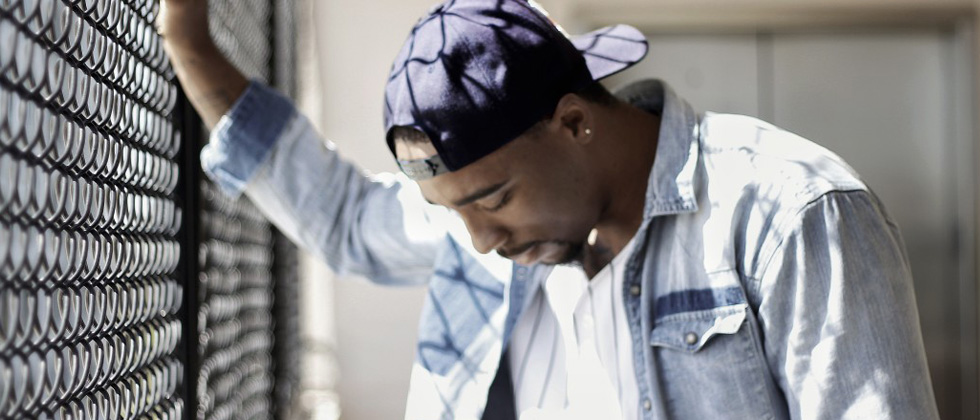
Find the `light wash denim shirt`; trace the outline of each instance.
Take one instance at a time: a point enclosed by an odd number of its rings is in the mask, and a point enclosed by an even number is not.
[[[700,115],[662,83],[654,80],[638,82],[617,93],[623,99],[662,118],[655,162],[649,176],[643,221],[636,237],[637,245],[628,259],[623,294],[632,337],[635,372],[643,419],[938,419],[924,352],[908,262],[899,231],[874,194],[838,156],[804,139],[751,117],[708,113]],[[204,168],[228,195],[246,194],[291,240],[319,256],[340,273],[357,273],[384,285],[428,285],[428,294],[421,318],[406,414],[407,419],[472,419],[514,417],[504,354],[512,329],[551,268],[547,266],[521,266],[496,255],[477,253],[459,216],[424,201],[415,183],[400,175],[369,176],[339,156],[330,142],[323,142],[287,99],[254,82],[219,124],[201,155]]]

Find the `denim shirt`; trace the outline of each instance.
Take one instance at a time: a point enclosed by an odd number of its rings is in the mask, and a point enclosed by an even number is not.
[[[643,419],[938,419],[924,351],[907,258],[898,229],[875,195],[838,156],[800,137],[750,117],[708,113],[700,115],[661,81],[637,81],[616,94],[633,105],[662,116],[656,158],[649,176],[643,220],[627,263],[623,295],[632,338],[635,373]],[[461,219],[449,210],[426,203],[414,182],[399,174],[368,175],[340,157],[330,142],[323,142],[288,100],[255,82],[219,124],[202,153],[202,165],[209,176],[231,197],[244,193],[293,241],[322,258],[338,273],[357,273],[384,285],[428,285],[428,293],[419,324],[419,337],[406,412],[407,419],[466,419],[515,417],[506,404],[508,389],[505,352],[512,329],[551,268],[545,265],[521,266],[497,255],[476,253]]]

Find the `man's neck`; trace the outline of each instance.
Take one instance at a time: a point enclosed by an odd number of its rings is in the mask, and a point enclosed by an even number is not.
[[[617,147],[611,147],[604,156],[605,161],[601,163],[606,167],[607,203],[595,228],[597,232],[594,244],[588,245],[584,253],[583,266],[590,279],[619,254],[637,232],[643,219],[643,212],[649,177],[655,158],[660,125],[660,117],[626,104],[610,111],[609,126],[611,138],[617,139]]]

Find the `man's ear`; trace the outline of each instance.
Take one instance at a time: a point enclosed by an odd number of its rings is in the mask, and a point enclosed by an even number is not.
[[[591,107],[589,107],[587,101],[575,94],[571,93],[565,95],[559,100],[552,118],[552,123],[558,125],[557,129],[565,136],[576,142],[584,144],[591,141],[593,134],[593,116]]]

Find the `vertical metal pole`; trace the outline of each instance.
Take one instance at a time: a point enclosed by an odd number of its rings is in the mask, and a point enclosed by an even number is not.
[[[282,272],[281,261],[280,243],[277,239],[278,234],[273,226],[273,239],[272,244],[273,248],[271,269],[273,298],[271,310],[273,318],[272,331],[273,338],[271,351],[272,385],[270,400],[271,418],[279,420],[282,412],[279,399],[282,375],[281,371],[283,366],[282,359],[280,325],[279,315],[280,309],[280,302],[279,283],[284,279],[277,274]],[[277,86],[279,75],[276,63],[279,54],[277,42],[279,28],[277,24],[278,10],[277,0],[270,0],[270,13],[268,17],[269,37],[268,41],[270,46],[269,62],[267,62],[270,85]]]
[[[176,109],[173,115],[181,120],[175,122],[182,139],[181,150],[179,155],[180,179],[176,191],[183,217],[181,230],[178,234],[181,245],[181,259],[178,269],[178,279],[183,287],[183,301],[179,314],[182,325],[182,340],[178,351],[185,367],[182,389],[185,406],[184,418],[188,420],[196,419],[198,406],[196,384],[200,369],[200,350],[198,344],[198,315],[199,303],[198,290],[200,267],[199,254],[201,241],[200,226],[200,185],[202,174],[199,156],[199,150],[205,141],[202,121],[187,99],[181,86],[178,87],[180,93]]]
[[[977,52],[975,20],[964,20],[956,23],[951,36],[951,46],[947,56],[951,67],[947,86],[952,111],[950,117],[953,143],[951,160],[955,165],[954,180],[951,184],[958,207],[954,236],[959,242],[955,244],[959,258],[959,317],[960,321],[959,342],[960,418],[966,420],[977,420],[980,416],[977,398],[980,393],[980,363],[978,355],[978,320],[977,223],[978,217],[976,181],[978,174],[977,143],[977,123],[973,117],[978,109],[974,94],[977,90],[975,51]]]
[[[299,343],[297,336],[298,299],[296,289],[298,285],[296,250],[293,244],[285,237],[273,229],[273,243],[274,255],[272,267],[274,297],[272,311],[275,321],[273,327],[274,338],[272,351],[273,361],[273,388],[272,392],[273,418],[286,420],[291,417],[293,398],[298,386],[296,362],[298,364]],[[293,50],[296,42],[295,29],[290,23],[295,6],[293,0],[272,0],[271,8],[269,41],[272,48],[268,65],[270,82],[289,97],[293,97],[295,93],[294,78],[287,73],[295,71],[294,55]]]

